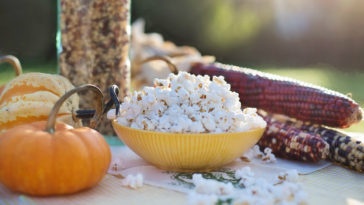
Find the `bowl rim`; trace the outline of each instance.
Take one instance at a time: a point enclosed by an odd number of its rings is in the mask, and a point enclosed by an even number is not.
[[[211,136],[209,135],[216,136],[223,135],[230,134],[228,135],[235,134],[240,134],[244,133],[255,132],[259,130],[264,130],[266,129],[266,125],[264,128],[257,128],[246,131],[240,132],[233,132],[215,133],[179,133],[165,132],[153,131],[137,129],[121,125],[118,122],[117,124],[117,119],[113,119],[112,121],[112,125],[115,126],[115,125],[127,130],[134,132],[138,132],[146,134],[150,133],[166,135],[179,135],[184,136],[182,135],[188,136],[186,135],[199,136]]]

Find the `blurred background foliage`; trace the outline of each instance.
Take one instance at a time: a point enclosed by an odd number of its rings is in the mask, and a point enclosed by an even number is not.
[[[201,0],[197,1],[191,0],[178,1],[158,0],[136,0],[132,11],[133,19],[141,17],[145,18],[147,22],[147,31],[162,33],[166,39],[171,40],[181,45],[192,45],[197,47],[202,53],[215,55],[219,61],[250,66],[309,66],[322,64],[343,69],[361,69],[364,65],[364,11],[364,2],[357,0],[340,1],[336,0]]]
[[[147,32],[159,32],[167,39],[179,45],[189,45],[197,47],[203,54],[215,55],[219,61],[236,64],[257,67],[273,66],[277,67],[288,66],[320,66],[333,67],[345,70],[361,70],[364,66],[364,2],[359,0],[205,0],[188,0],[180,1],[158,0],[133,0],[132,5],[132,21],[138,18],[146,19]],[[0,54],[4,53],[16,55],[24,61],[33,62],[56,61],[55,38],[57,27],[57,1],[41,0],[34,1],[22,0],[11,1],[0,0]]]
[[[161,33],[166,40],[170,40],[178,45],[186,45],[195,46],[203,55],[213,55],[221,62],[254,68],[300,79],[334,89],[344,93],[352,93],[355,100],[364,106],[364,1],[358,0],[212,0],[186,0],[180,1],[158,0],[133,0],[132,5],[132,21],[141,18],[146,19],[146,31]],[[11,54],[20,58],[26,71],[56,72],[57,55],[56,57],[55,37],[57,30],[57,1],[41,0],[34,1],[22,0],[11,1],[7,0],[0,0],[0,55]],[[0,85],[13,77],[9,66],[0,65]],[[362,131],[364,126],[361,122]]]

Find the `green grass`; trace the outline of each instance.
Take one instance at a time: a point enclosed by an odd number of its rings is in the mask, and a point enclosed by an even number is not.
[[[311,68],[263,68],[262,71],[276,74],[293,78],[314,84],[329,88],[338,91],[342,93],[351,93],[354,99],[364,108],[364,71],[360,72],[346,72],[333,69]],[[22,67],[25,73],[30,72],[57,73],[57,66],[55,62],[54,63],[42,64],[26,64]],[[4,84],[16,76],[15,75],[11,67],[5,64],[0,64],[0,85]],[[364,120],[360,123],[352,126],[345,131],[351,131],[364,132]]]
[[[22,65],[24,74],[25,73],[33,72],[52,73],[56,73],[57,71],[57,66],[56,62],[51,62],[53,63],[41,64],[26,64]],[[0,85],[2,85],[8,82],[15,77],[15,73],[10,65],[6,63],[2,63],[4,64],[0,64]]]

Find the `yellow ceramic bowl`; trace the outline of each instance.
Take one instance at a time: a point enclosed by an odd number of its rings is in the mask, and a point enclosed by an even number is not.
[[[232,161],[240,156],[258,142],[264,132],[264,128],[257,129],[245,132],[234,133],[212,134],[167,133],[141,130],[131,128],[119,125],[115,119],[112,122],[114,129],[121,140],[135,152],[145,160],[162,169],[173,171],[206,171],[218,168]]]

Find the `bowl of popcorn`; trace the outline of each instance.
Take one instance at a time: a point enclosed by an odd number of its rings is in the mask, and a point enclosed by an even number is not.
[[[121,140],[136,153],[145,160],[159,168],[172,171],[206,171],[216,169],[236,159],[258,142],[262,135],[267,123],[256,113],[256,109],[252,108],[241,109],[241,104],[237,93],[230,91],[230,85],[226,83],[223,77],[213,77],[211,81],[208,76],[195,76],[182,71],[177,74],[170,74],[167,79],[155,79],[153,87],[145,87],[140,91],[136,92],[125,98],[117,116],[115,109],[110,110],[107,115],[112,121],[113,128]]]

